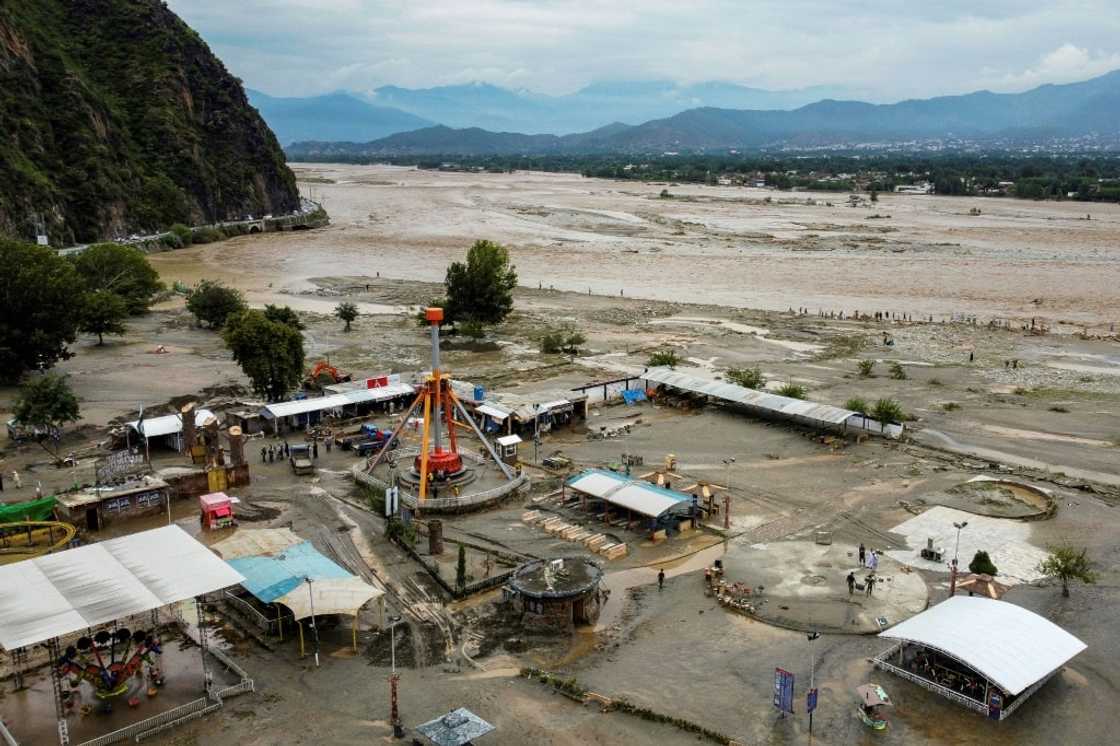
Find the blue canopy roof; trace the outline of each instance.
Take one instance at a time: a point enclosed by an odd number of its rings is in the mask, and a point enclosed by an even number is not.
[[[260,601],[270,603],[285,595],[309,578],[313,580],[351,578],[351,574],[318,552],[310,542],[305,541],[285,548],[281,553],[271,556],[259,556],[241,557],[229,560],[228,564],[244,576],[245,580],[241,585]]]

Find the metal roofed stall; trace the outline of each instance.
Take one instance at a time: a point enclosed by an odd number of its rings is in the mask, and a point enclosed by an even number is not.
[[[1014,604],[981,597],[955,596],[883,632],[878,636],[901,641],[875,658],[874,664],[985,714],[989,714],[987,699],[979,703],[952,690],[929,681],[906,667],[904,659],[906,646],[913,645],[932,650],[956,660],[984,677],[1013,701],[999,712],[999,719],[1006,717],[1063,666],[1087,647],[1083,642],[1043,617]]]
[[[902,426],[892,424],[882,425],[878,421],[848,409],[747,388],[734,384],[681,373],[669,368],[659,367],[646,369],[641,375],[642,379],[653,383],[660,384],[691,393],[703,395],[756,410],[765,415],[783,417],[815,426],[845,429],[852,429],[893,438],[899,437],[903,431]]]
[[[126,424],[140,435],[149,438],[154,438],[174,434],[181,433],[183,428],[181,414],[170,414],[157,417],[145,418],[142,422],[137,419]],[[207,420],[215,415],[209,409],[196,409],[195,414],[195,424],[200,430]]]
[[[176,525],[172,525],[0,567],[0,646],[9,651],[86,629],[130,615],[145,612],[241,583],[245,578]]]
[[[589,469],[568,480],[567,486],[576,491],[610,504],[657,521],[667,514],[676,510],[685,509],[692,511],[692,501],[690,496],[648,483],[642,480],[635,480],[614,472],[598,469]]]

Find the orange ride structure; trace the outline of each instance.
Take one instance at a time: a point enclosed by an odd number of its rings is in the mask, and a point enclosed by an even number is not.
[[[524,474],[515,474],[499,457],[491,444],[454,393],[450,374],[442,369],[440,359],[440,327],[444,317],[442,307],[426,308],[425,317],[430,325],[432,356],[431,372],[420,386],[417,397],[405,411],[399,424],[377,453],[354,476],[359,481],[375,487],[401,486],[415,490],[414,496],[406,492],[401,495],[403,502],[413,508],[452,512],[486,504],[529,484]],[[422,408],[423,419],[419,451],[415,452],[408,471],[399,471],[393,463],[392,476],[380,480],[372,476],[416,412]],[[472,453],[460,451],[456,428],[469,428],[480,441],[506,482],[489,489],[471,491],[466,487],[476,480],[484,459]],[[397,458],[408,458],[409,449],[399,449]],[[476,464],[468,464],[466,460],[476,460]]]

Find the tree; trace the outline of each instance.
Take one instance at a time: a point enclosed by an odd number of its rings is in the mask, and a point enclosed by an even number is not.
[[[56,440],[61,430],[66,423],[78,421],[80,414],[79,400],[69,385],[66,378],[57,374],[48,373],[44,375],[30,378],[23,383],[16,398],[13,409],[14,416],[20,426],[33,431],[50,433]],[[51,450],[44,445],[45,450]]]
[[[736,384],[743,387],[757,390],[765,387],[766,383],[766,379],[759,366],[741,369],[733,368],[728,370],[726,376],[727,379]]]
[[[1073,580],[1078,580],[1087,584],[1095,584],[1097,576],[1092,563],[1088,558],[1086,548],[1075,548],[1072,544],[1065,543],[1049,547],[1049,556],[1038,565],[1038,571],[1045,576],[1058,579],[1061,583],[1063,597],[1070,597],[1069,583]]]
[[[681,361],[675,350],[669,348],[653,352],[649,357],[646,364],[651,367],[666,367],[673,368]]]
[[[58,361],[71,357],[66,346],[75,341],[80,320],[80,279],[71,262],[61,257],[51,248],[0,238],[0,358],[0,380],[14,384],[26,371],[48,369]]]
[[[188,294],[186,307],[198,320],[213,329],[221,328],[230,316],[244,310],[246,305],[240,292],[215,281],[203,279]]]
[[[223,338],[245,374],[249,379],[255,392],[271,401],[280,400],[302,380],[304,365],[304,347],[301,333],[287,324],[269,320],[262,311],[255,310],[244,310],[230,316],[223,331]]]
[[[895,400],[887,398],[882,398],[877,400],[869,414],[875,419],[879,421],[884,429],[887,424],[895,423],[900,424],[904,417],[904,414],[900,404]]]
[[[866,416],[868,415],[869,407],[867,401],[859,397],[852,397],[845,404],[845,408],[862,415]]]
[[[294,309],[288,306],[279,306],[271,304],[267,304],[263,312],[266,318],[279,323],[283,323],[297,330],[303,330],[305,326]]]
[[[355,303],[349,302],[341,302],[335,307],[334,314],[345,322],[345,332],[351,331],[351,324],[358,316],[358,309]]]
[[[565,353],[573,356],[579,354],[580,346],[587,342],[586,336],[581,332],[573,329],[568,331],[564,338],[562,345],[562,349]]]
[[[549,331],[541,338],[540,347],[541,352],[545,354],[557,354],[562,352],[571,355],[578,355],[580,346],[587,341],[586,337],[583,333],[572,327],[563,327]]]
[[[105,290],[115,293],[125,302],[128,313],[134,315],[146,312],[157,293],[164,289],[158,274],[152,267],[144,253],[132,246],[112,243],[103,243],[90,246],[71,259],[89,291]]]
[[[465,545],[459,544],[456,573],[456,587],[461,591],[465,589],[467,580],[466,575],[466,558]]]
[[[83,303],[81,325],[81,331],[98,335],[98,346],[103,345],[103,334],[123,335],[125,331],[124,320],[128,314],[128,308],[125,300],[110,290],[97,290],[86,295]]]
[[[978,550],[969,564],[969,571],[976,574],[985,574],[995,577],[998,573],[997,568],[990,558],[988,552],[982,550]]]
[[[515,268],[509,262],[509,251],[501,245],[490,241],[481,240],[475,242],[469,250],[466,263],[454,262],[448,267],[445,280],[447,291],[447,305],[443,308],[450,324],[465,320],[474,320],[482,323],[495,324],[504,320],[513,309],[513,290],[518,282]]]

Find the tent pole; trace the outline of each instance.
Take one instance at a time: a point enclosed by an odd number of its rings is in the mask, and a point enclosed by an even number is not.
[[[282,614],[281,610],[279,606],[276,607],[277,613],[277,625],[278,625],[280,641],[283,642],[283,627]]]
[[[352,648],[356,653],[357,649],[356,628],[357,617],[356,613],[352,622]]]
[[[300,656],[301,658],[305,656],[304,645],[304,640],[302,620],[298,620],[297,623],[299,626],[300,652]]]

